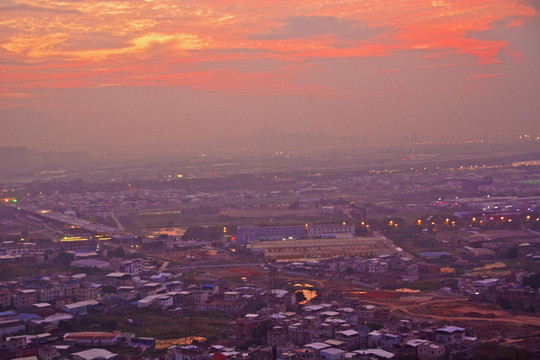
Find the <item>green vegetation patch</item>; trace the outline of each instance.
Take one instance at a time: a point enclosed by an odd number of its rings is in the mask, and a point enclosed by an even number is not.
[[[130,309],[116,313],[104,314],[88,314],[77,328],[81,331],[97,331],[101,329],[117,330],[134,333],[138,336],[160,339],[172,339],[186,337],[192,335],[198,335],[218,337],[222,335],[227,327],[227,323],[233,319],[218,313],[193,314],[191,321],[187,315],[179,315],[158,309],[149,309]]]
[[[502,346],[494,343],[484,343],[477,348],[474,355],[474,359],[497,360],[507,360],[530,359],[532,358],[532,354],[524,350],[515,348]]]

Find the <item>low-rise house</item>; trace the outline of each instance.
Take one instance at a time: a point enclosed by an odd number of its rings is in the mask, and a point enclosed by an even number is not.
[[[347,347],[348,351],[356,349],[360,346],[361,343],[360,334],[358,331],[352,330],[343,330],[345,331],[340,331],[336,332],[336,339],[344,342],[347,343]]]
[[[296,349],[292,352],[294,355],[293,359],[300,360],[315,360],[319,358],[319,352],[313,349],[307,348],[302,348],[300,349]]]
[[[151,295],[144,297],[144,298],[137,301],[137,307],[139,308],[143,308],[148,307],[155,303],[157,303],[159,297],[160,299],[161,295]]]
[[[417,346],[417,355],[419,360],[426,360],[441,359],[444,355],[445,351],[443,346],[429,342],[424,342]]]
[[[168,278],[173,274],[169,273],[158,273],[160,274],[153,275],[150,277],[150,281],[156,283],[160,283],[162,284],[166,282]]]
[[[40,346],[38,350],[38,356],[39,360],[52,360],[60,358],[60,354],[56,348],[52,346]]]
[[[328,339],[323,342],[329,345],[333,348],[341,349],[346,351],[348,349],[348,345],[346,342],[334,339]]]
[[[243,310],[246,305],[246,302],[242,300],[233,301],[219,300],[213,300],[209,302],[200,306],[201,311],[217,311],[232,314],[240,314]]]
[[[208,354],[203,353],[199,348],[193,345],[188,346],[173,346],[168,349],[166,356],[166,360],[208,360]]]
[[[445,345],[450,346],[463,343],[465,339],[465,329],[463,328],[452,326],[446,326],[441,328],[436,329],[436,342],[441,343]]]
[[[332,347],[328,344],[321,342],[314,342],[316,343],[312,343],[304,345],[304,348],[312,350],[318,355],[316,356],[320,356],[320,352],[325,349],[331,348]]]
[[[142,295],[147,297],[148,296],[155,295],[166,292],[166,288],[163,287],[163,284],[155,282],[148,282],[142,286],[141,291]]]
[[[184,284],[180,281],[174,281],[170,282],[166,282],[165,286],[168,292],[179,292],[183,290],[183,288]]]
[[[491,278],[493,279],[487,279],[474,281],[472,287],[473,292],[476,294],[486,294],[489,290],[490,288],[499,284],[500,280],[496,278]]]
[[[20,349],[27,346],[29,343],[28,335],[18,335],[20,336],[15,336],[7,337],[5,340],[5,344],[7,344],[7,348],[11,350],[15,350]]]
[[[373,305],[362,305],[359,310],[358,313],[358,323],[365,323],[373,320],[376,307]]]
[[[40,301],[45,302],[55,301],[57,299],[65,296],[65,291],[64,287],[57,286],[54,286],[45,288],[39,290],[39,295]]]
[[[96,284],[84,284],[84,285],[77,287],[75,291],[75,297],[77,302],[79,302],[89,300],[93,300],[97,298],[99,294],[101,287],[100,285]]]
[[[109,360],[114,359],[117,355],[108,351],[104,349],[95,348],[87,350],[70,354],[73,360]]]
[[[466,247],[464,248],[468,250],[470,254],[469,259],[472,260],[480,260],[493,259],[496,257],[496,253],[492,250],[485,248],[477,248],[465,246]]]
[[[76,299],[76,292],[80,285],[76,280],[69,280],[64,283],[61,287],[62,290],[64,294],[64,296],[60,295],[54,300],[59,299],[65,297],[70,301],[77,301],[72,299]],[[41,300],[45,301],[44,299]]]
[[[312,332],[304,326],[303,322],[297,322],[299,323],[294,323],[289,326],[287,330],[288,332],[288,339],[293,343],[300,346],[308,343],[313,342]]]
[[[401,342],[401,338],[400,335],[394,334],[383,334],[381,341],[381,345],[380,347],[385,350],[392,350],[398,347],[399,343]]]
[[[389,267],[387,262],[379,258],[375,258],[371,259],[367,259],[359,261],[356,265],[357,271],[361,273],[374,274],[382,274],[388,272]]]
[[[156,342],[155,338],[141,337],[136,337],[131,339],[130,344],[133,346],[138,346],[146,348],[154,348]]]
[[[92,259],[83,259],[79,260],[75,260],[70,262],[70,266],[80,268],[94,268],[102,270],[108,269],[109,267],[109,262],[100,260]]]
[[[240,293],[235,291],[228,291],[223,294],[224,296],[224,300],[229,301],[234,301],[240,298]]]
[[[370,360],[375,358],[376,359],[391,359],[397,356],[393,353],[382,349],[375,349],[369,348],[371,349],[361,350],[355,350],[354,353],[358,354],[360,357],[360,359],[368,359]]]
[[[282,326],[275,326],[267,332],[267,343],[272,346],[280,346],[286,344],[288,340],[288,333],[286,329]]]
[[[266,295],[267,297],[267,302],[278,305],[284,305],[287,309],[291,309],[297,306],[296,296],[294,294],[290,293],[286,290],[278,289],[274,289],[268,291]]]
[[[52,305],[50,303],[42,302],[41,303],[37,303],[32,305],[31,308],[32,311],[37,313],[48,310],[52,309]]]
[[[157,304],[162,308],[168,308],[172,306],[173,304],[173,297],[165,295],[160,295],[157,299]]]
[[[39,324],[46,323],[56,325],[61,321],[73,320],[74,316],[70,314],[59,312],[45,317],[41,320],[33,320],[33,322]]]
[[[29,309],[33,303],[34,304],[38,302],[38,291],[34,289],[22,289],[16,291],[13,300],[13,306],[17,309]]]
[[[320,351],[320,355],[321,359],[328,360],[344,360],[345,358],[346,352],[343,350],[331,347],[331,348],[324,349]]]
[[[112,346],[118,344],[120,340],[120,333],[100,332],[80,332],[78,333],[68,333],[64,335],[64,341],[77,345],[84,346]]]
[[[132,275],[127,273],[121,272],[113,272],[106,275],[106,280],[116,285],[126,284],[131,280],[132,276]]]
[[[359,341],[360,339],[359,346],[362,347],[362,348],[367,346],[369,333],[371,332],[371,330],[368,326],[364,325],[362,325],[357,328],[356,329],[356,330],[359,334]]]
[[[123,261],[123,267],[122,271],[129,274],[136,276],[140,274],[143,270],[143,259],[138,258],[136,259],[132,259]]]
[[[352,325],[358,325],[358,315],[355,309],[354,309],[350,307],[346,307],[342,308],[338,308],[337,310],[339,313],[341,318],[343,319]]]
[[[7,335],[14,334],[18,333],[25,330],[26,326],[24,322],[23,322],[17,318],[7,318],[9,319],[4,319],[0,320],[0,337]]]
[[[64,305],[60,309],[64,311],[74,315],[85,315],[88,313],[88,309],[97,306],[99,303],[95,300],[86,300],[88,301],[83,301]]]
[[[381,346],[381,344],[383,333],[379,331],[375,330],[368,333],[368,347],[371,348],[377,348]]]
[[[4,308],[10,307],[12,303],[12,296],[11,291],[7,288],[0,288],[0,306]]]
[[[113,296],[117,298],[126,301],[131,301],[137,299],[139,295],[139,292],[135,290],[135,286],[122,286],[118,288],[118,292]]]

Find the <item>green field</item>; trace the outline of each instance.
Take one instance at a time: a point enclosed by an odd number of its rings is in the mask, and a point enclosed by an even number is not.
[[[90,314],[86,316],[81,324],[76,326],[79,331],[102,331],[106,324],[113,325],[116,321],[116,325],[113,330],[119,330],[125,332],[132,332],[137,336],[146,337],[150,337],[158,339],[173,339],[185,337],[191,335],[209,337],[221,337],[225,332],[228,323],[232,318],[216,313],[208,313],[202,314],[194,313],[191,322],[187,316],[179,316],[160,309],[140,309],[134,308],[108,314]]]

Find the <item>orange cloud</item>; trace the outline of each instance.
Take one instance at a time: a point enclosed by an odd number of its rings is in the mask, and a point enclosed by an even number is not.
[[[469,80],[481,80],[485,79],[496,78],[508,75],[504,73],[483,73],[481,74],[476,74],[471,76],[466,79]]]
[[[480,40],[468,36],[468,32],[489,30],[494,22],[511,17],[507,27],[522,26],[527,18],[537,16],[535,10],[522,0],[425,0],[398,2],[394,0],[365,1],[321,1],[317,0],[283,1],[211,0],[207,1],[145,0],[118,1],[12,0],[0,8],[0,56],[2,60],[0,84],[4,94],[28,94],[29,89],[44,89],[64,87],[94,87],[120,85],[164,86],[178,84],[200,89],[246,91],[266,89],[270,91],[309,91],[320,85],[305,85],[301,73],[264,69],[242,71],[230,64],[243,62],[248,70],[259,60],[279,61],[284,69],[315,58],[388,57],[403,51],[418,50],[439,56],[441,62],[428,67],[451,66],[445,57],[454,54],[464,54],[476,57],[479,64],[497,63],[496,55],[510,44],[503,40]]]

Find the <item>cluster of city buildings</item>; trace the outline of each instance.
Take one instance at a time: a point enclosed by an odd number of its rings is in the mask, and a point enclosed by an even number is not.
[[[368,194],[380,194],[389,199],[384,206],[371,204],[367,212],[374,213],[384,210],[407,212],[444,207],[518,212],[528,209],[538,209],[540,204],[535,181],[538,175],[536,167],[495,167],[478,166],[441,169],[434,172],[396,170],[367,172],[363,174],[336,176],[289,177],[285,179],[265,179],[263,187],[248,189],[244,187],[211,190],[204,186],[185,188],[180,183],[168,186],[154,184],[153,188],[140,188],[133,184],[128,184],[124,187],[112,187],[110,191],[34,193],[19,198],[17,206],[38,213],[49,211],[60,213],[68,212],[81,218],[111,218],[111,213],[132,215],[149,213],[156,211],[200,212],[201,208],[213,207],[218,212],[229,209],[247,210],[258,209],[286,210],[293,209],[318,209],[318,215],[348,214],[360,210],[360,216],[366,217],[366,208],[355,209],[339,201],[340,194],[347,193],[352,198],[361,198]],[[406,194],[414,194],[439,192],[444,196],[450,190],[459,197],[443,198],[435,202],[427,198],[421,201],[408,201]],[[251,234],[246,227],[246,235],[256,239],[262,234],[253,228]],[[279,235],[262,233],[263,237]],[[302,230],[292,234],[297,238]],[[166,178],[164,184],[170,183],[170,179]],[[182,180],[174,175],[175,181]],[[485,194],[491,195],[486,199]]]
[[[319,359],[331,360],[340,359],[398,359],[406,356],[419,359],[442,359],[449,355],[455,358],[466,358],[466,354],[471,354],[480,342],[469,329],[448,325],[434,326],[408,319],[394,320],[390,319],[388,310],[372,305],[360,305],[352,299],[343,299],[306,305],[298,305],[285,293],[276,291],[276,296],[271,301],[274,311],[268,312],[266,308],[256,312],[246,314],[236,320],[230,332],[232,340],[222,344],[205,344],[186,346],[172,346],[167,353],[167,359],[243,359]],[[234,346],[234,340],[246,340],[244,339],[263,340],[245,350],[241,350]]]
[[[239,244],[245,244],[262,240],[269,240],[316,239],[355,236],[355,226],[352,224],[309,224],[304,225],[276,226],[258,226],[250,225],[237,227],[237,234],[236,238]]]
[[[153,349],[157,339],[141,338],[132,333],[64,331],[62,323],[67,321],[76,323],[89,314],[119,312],[129,309],[152,309],[185,318],[198,313],[220,313],[231,318],[227,340],[172,346],[166,350],[166,359],[288,359],[292,360],[385,359],[408,357],[422,359],[467,358],[480,343],[471,329],[455,326],[449,321],[429,322],[412,317],[396,319],[389,307],[377,305],[367,305],[357,298],[328,288],[313,287],[310,291],[317,292],[317,300],[306,303],[297,296],[301,289],[293,291],[273,288],[251,283],[234,287],[225,282],[211,281],[183,283],[177,273],[160,271],[154,262],[141,259],[90,257],[71,261],[72,267],[99,269],[95,274],[55,274],[30,278],[24,277],[0,284],[0,306],[7,310],[0,313],[0,350],[13,358],[31,356],[49,360],[67,357],[74,359],[112,359],[120,356],[118,348]],[[291,262],[270,267],[267,272],[277,271],[286,276],[301,278],[334,279],[343,278],[369,288],[380,286],[385,278],[402,280],[415,274],[420,278],[435,278],[440,275],[440,269],[425,261],[394,254],[386,254],[369,258],[355,256]],[[500,278],[486,278],[469,275],[460,276],[458,288],[445,290],[450,295],[468,295],[472,301],[520,303],[523,307],[540,305],[540,293],[522,285],[526,272]],[[253,344],[247,348],[242,345],[248,340]]]
[[[0,312],[1,352],[13,358],[34,356],[39,359],[56,359],[65,358],[90,360],[111,359],[120,356],[110,349],[134,348],[151,349],[156,346],[156,339],[137,337],[134,333],[63,331],[61,321],[78,322],[89,314],[117,311],[131,307],[160,309],[174,316],[186,316],[195,312],[220,312],[233,318],[227,330],[228,340],[169,347],[166,351],[165,359],[327,359],[396,359],[403,355],[412,355],[420,359],[440,359],[449,354],[457,358],[472,351],[479,343],[472,330],[444,324],[430,324],[409,319],[394,319],[387,308],[360,304],[357,299],[335,294],[328,296],[321,295],[323,302],[300,304],[295,293],[286,290],[272,289],[250,285],[228,288],[217,282],[210,284],[187,284],[174,280],[174,274],[150,272],[143,268],[139,274],[112,272],[101,278],[98,292],[84,292],[84,301],[77,297],[79,293],[68,289],[85,288],[85,277],[67,279],[57,278],[54,284],[57,291],[54,295],[50,287],[38,284],[54,280],[36,279],[32,283],[6,284],[4,291],[27,284],[34,287],[14,290],[10,296],[14,310]],[[114,267],[131,266],[116,259],[110,263]],[[242,346],[246,341],[255,344],[246,348]],[[114,288],[113,292],[105,291],[105,287]]]

